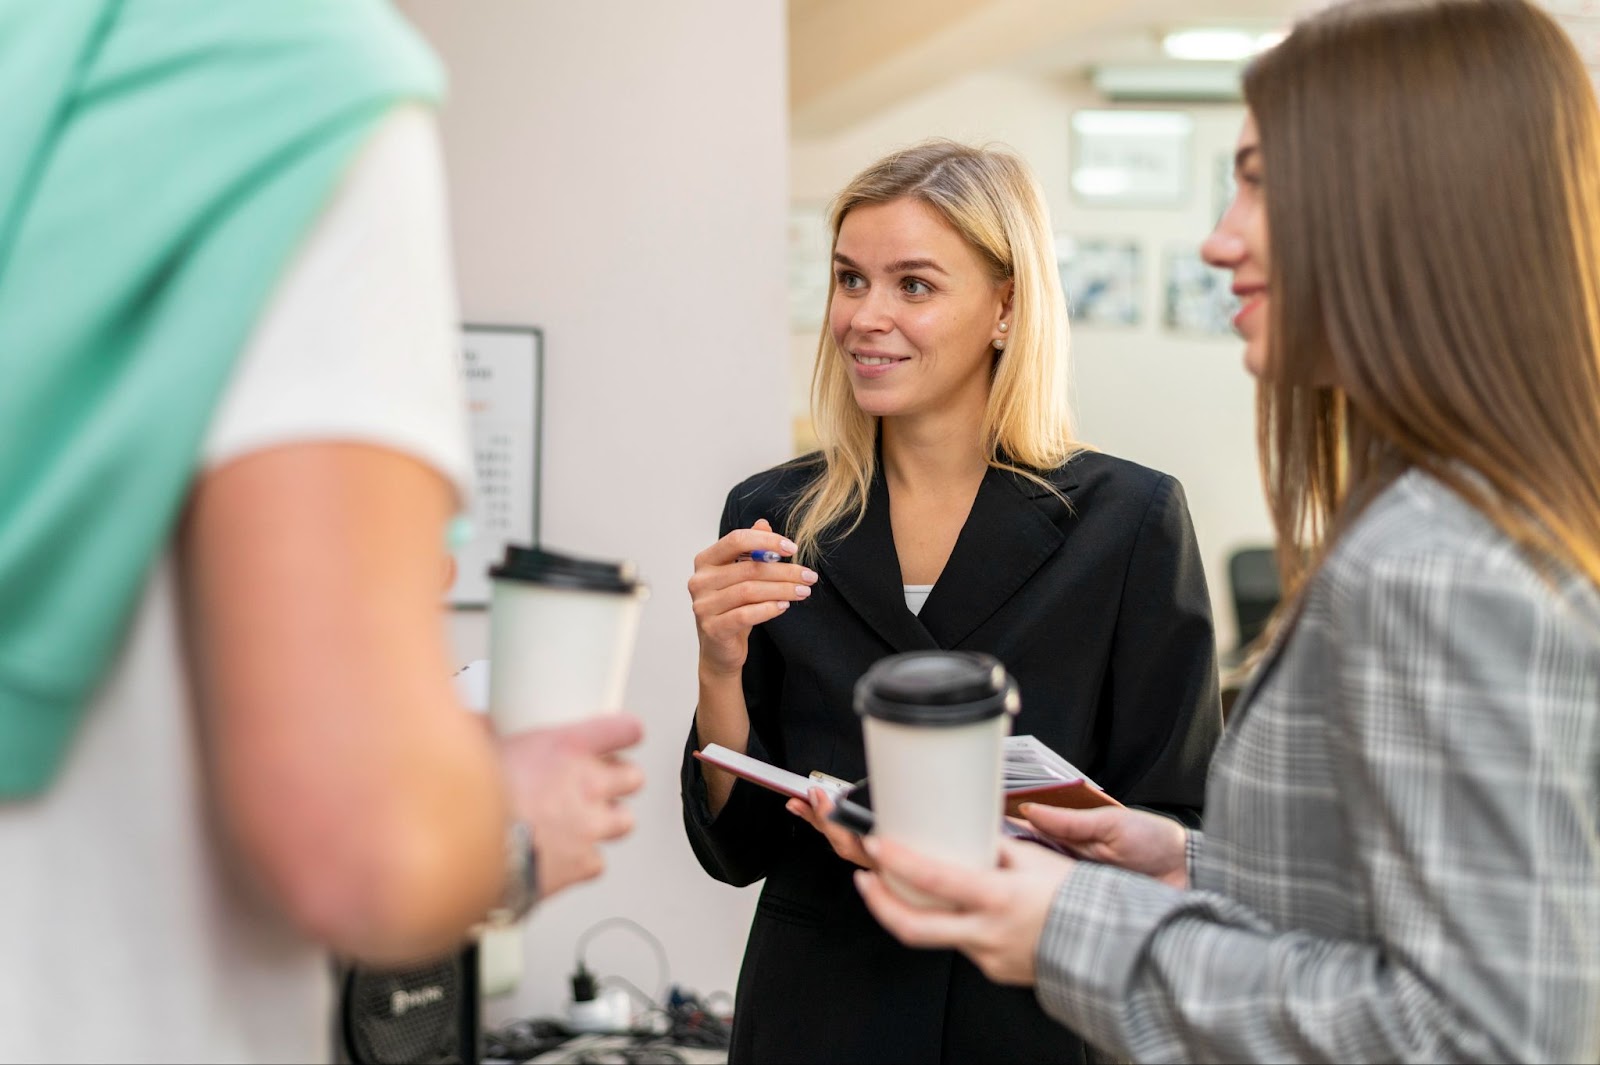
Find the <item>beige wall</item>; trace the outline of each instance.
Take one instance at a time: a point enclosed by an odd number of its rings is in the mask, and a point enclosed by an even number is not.
[[[694,863],[681,827],[676,770],[695,699],[695,639],[685,586],[693,555],[714,538],[724,495],[737,479],[788,456],[787,336],[783,282],[787,168],[783,7],[777,0],[685,0],[663,5],[621,0],[473,0],[405,0],[400,7],[436,45],[452,74],[452,92],[443,120],[463,311],[471,321],[540,325],[546,338],[542,530],[546,544],[592,555],[636,558],[655,592],[646,610],[628,701],[650,733],[641,758],[650,776],[633,838],[611,850],[608,877],[543,905],[525,930],[527,971],[515,995],[489,1002],[489,1020],[560,1011],[579,933],[607,915],[632,917],[666,942],[674,981],[704,992],[732,989],[755,895],[711,882]],[[651,952],[624,931],[610,931],[595,941],[589,961],[652,992],[656,975]],[[484,616],[458,612],[451,629],[463,662],[487,653]]]
[[[885,152],[933,135],[1008,146],[1028,160],[1040,177],[1058,232],[1075,237],[1132,237],[1144,250],[1144,321],[1138,328],[1074,327],[1074,396],[1080,436],[1098,448],[1174,474],[1185,486],[1207,570],[1222,646],[1231,647],[1235,625],[1227,596],[1225,559],[1230,550],[1244,543],[1271,542],[1271,528],[1255,474],[1253,383],[1241,366],[1242,344],[1232,337],[1198,339],[1169,333],[1161,327],[1161,256],[1169,245],[1198,246],[1213,222],[1212,168],[1217,154],[1231,151],[1243,113],[1236,105],[1188,108],[1195,120],[1192,192],[1185,207],[1157,210],[1086,208],[1072,198],[1069,181],[1069,120],[1075,108],[1102,106],[1087,88],[1029,76],[987,72],[962,78],[871,118],[834,137],[793,141],[790,181],[796,205],[822,205],[859,170]],[[792,415],[802,415],[816,340],[816,331],[791,333]]]

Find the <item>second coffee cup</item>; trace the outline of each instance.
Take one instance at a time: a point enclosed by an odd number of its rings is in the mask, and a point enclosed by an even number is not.
[[[862,717],[876,833],[929,856],[973,868],[993,867],[997,859],[1001,824],[1004,742],[1020,704],[1017,686],[997,659],[980,653],[939,651],[897,654],[878,661],[855,685],[854,708]],[[936,901],[892,877],[885,882],[906,900],[921,905],[935,905]]]
[[[647,595],[631,563],[585,560],[538,548],[508,546],[502,563],[491,568],[489,714],[501,734],[567,723],[621,709],[643,602]]]

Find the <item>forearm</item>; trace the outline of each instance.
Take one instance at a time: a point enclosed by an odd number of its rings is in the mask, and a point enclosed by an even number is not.
[[[353,910],[341,914],[341,927],[328,937],[335,946],[342,937],[344,953],[371,963],[387,963],[432,956],[457,948],[469,933],[501,899],[505,887],[507,830],[512,816],[501,767],[491,743],[471,717],[451,714],[455,727],[395,759],[386,793],[396,796],[376,830],[387,837],[374,844],[364,871],[371,880]]]
[[[345,764],[344,772],[336,775],[246,756],[219,761],[224,816],[243,857],[291,920],[339,954],[374,964],[396,963],[442,953],[455,947],[500,897],[505,873],[505,833],[510,815],[501,769],[492,744],[480,722],[453,704],[445,690],[431,707],[394,708],[393,727],[344,738],[336,725],[328,728],[324,749]]]
[[[748,750],[750,723],[740,673],[724,674],[715,672],[702,663],[699,670],[699,697],[695,717],[696,731],[701,746],[714,743],[743,754]],[[708,805],[712,816],[718,815],[727,802],[737,779],[731,773],[703,763],[701,768],[706,785]]]
[[[1545,1044],[1534,1046],[1523,1032],[1499,1031],[1483,1010],[1469,1006],[1471,979],[1458,973],[1416,971],[1377,943],[1277,931],[1238,903],[1213,893],[1177,891],[1119,870],[1081,866],[1060,889],[1038,949],[1038,997],[1048,1013],[1098,1045],[1130,1054],[1135,1060],[1280,1061],[1460,1061],[1574,1060],[1583,1054],[1584,1033],[1550,1027]],[[1540,996],[1591,1000],[1598,989],[1557,982],[1547,966],[1518,970],[1516,962],[1505,960],[1506,971],[1544,971],[1552,978],[1539,986],[1511,979],[1503,985],[1530,1004]]]

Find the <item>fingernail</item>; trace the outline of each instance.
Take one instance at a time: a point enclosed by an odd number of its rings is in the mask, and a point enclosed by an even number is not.
[[[795,585],[795,593],[798,599],[805,599],[811,595],[811,588],[806,585]]]
[[[788,539],[783,539],[780,545],[783,550],[789,554],[795,553],[798,549],[795,543]]]
[[[853,874],[853,879],[858,889],[862,888],[866,882],[867,871],[858,869]]]
[[[872,857],[876,859],[879,855],[880,845],[879,841],[870,835],[863,838],[863,846],[866,852]]]
[[[792,605],[790,601],[783,601],[778,604],[780,612],[785,611]]]
[[[802,579],[809,584],[814,583],[819,579],[819,575],[814,571],[808,568],[802,568]]]

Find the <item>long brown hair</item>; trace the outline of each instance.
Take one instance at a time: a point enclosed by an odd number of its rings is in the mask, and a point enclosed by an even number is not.
[[[1007,152],[935,139],[892,153],[863,170],[837,195],[829,212],[834,245],[844,218],[856,207],[910,197],[931,206],[979,253],[995,283],[1012,282],[1011,324],[1004,356],[997,357],[983,422],[981,443],[990,465],[1012,471],[1049,487],[1034,471],[1054,469],[1082,448],[1073,436],[1068,403],[1068,319],[1056,263],[1048,209],[1034,174],[1020,158]],[[789,528],[803,559],[816,559],[825,535],[845,536],[864,516],[876,463],[877,418],[862,411],[855,401],[845,357],[826,322],[821,329],[812,383],[812,416],[822,450],[820,471],[799,496]],[[833,299],[835,284],[831,273],[827,299]]]
[[[1600,587],[1600,185],[1600,117],[1593,88],[1572,43],[1550,16],[1523,0],[1369,0],[1328,9],[1302,23],[1246,72],[1245,96],[1259,129],[1270,245],[1269,366],[1257,394],[1261,473],[1276,529],[1287,604],[1361,509],[1402,472],[1418,467],[1447,484],[1537,558],[1569,566]]]

